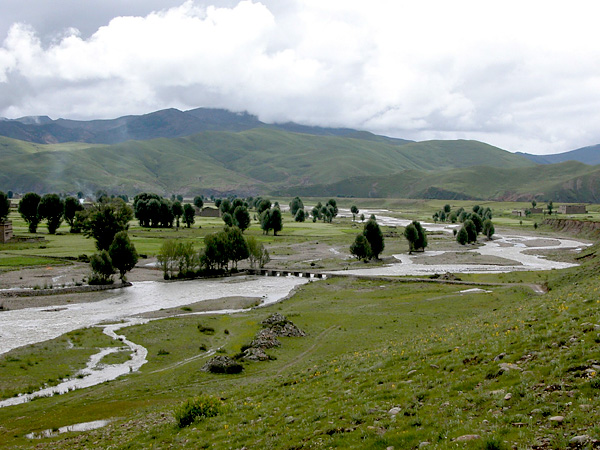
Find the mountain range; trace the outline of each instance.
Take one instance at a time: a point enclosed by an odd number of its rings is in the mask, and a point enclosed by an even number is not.
[[[205,195],[250,194],[468,199],[542,200],[600,202],[600,168],[583,163],[599,164],[600,145],[562,154],[543,156],[511,153],[481,142],[461,140],[413,142],[346,128],[311,127],[293,123],[265,124],[253,115],[222,110],[199,108],[187,111],[169,109],[138,116],[126,116],[109,120],[76,121],[39,116],[0,120],[0,189],[18,192],[79,192],[92,193],[99,189],[132,195],[142,191],[150,191],[162,194]]]

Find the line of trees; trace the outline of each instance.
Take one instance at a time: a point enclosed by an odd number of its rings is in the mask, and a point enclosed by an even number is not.
[[[456,235],[456,239],[459,244],[463,245],[477,242],[477,238],[480,233],[483,233],[488,239],[492,239],[495,229],[492,220],[492,211],[489,207],[483,208],[478,205],[473,206],[471,213],[466,211],[462,207],[458,218],[463,225],[457,233]]]
[[[366,261],[370,259],[379,259],[379,256],[385,247],[383,234],[374,216],[372,216],[364,225],[363,232],[356,236],[355,240],[350,247],[350,253],[358,259]]]
[[[161,247],[158,256],[158,262],[165,279],[180,278],[192,278],[198,276],[216,274],[237,269],[239,261],[248,259],[252,268],[257,267],[263,267],[270,259],[268,252],[254,237],[244,237],[241,230],[237,227],[225,226],[224,230],[209,234],[204,239],[204,247],[199,251],[195,250],[192,242],[178,242],[172,239],[166,240]]]

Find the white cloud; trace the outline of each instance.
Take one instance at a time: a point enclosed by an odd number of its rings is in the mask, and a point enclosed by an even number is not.
[[[10,29],[0,51],[0,92],[12,91],[0,101],[0,115],[11,116],[34,114],[80,118],[111,117],[169,107],[190,108],[202,106],[251,111],[266,121],[295,121],[314,125],[355,127],[411,139],[458,138],[482,139],[510,150],[550,153],[600,142],[596,124],[600,118],[600,44],[595,35],[599,7],[592,1],[561,2],[547,1],[515,2],[448,1],[334,0],[247,1],[221,6],[205,6],[193,1],[141,16],[117,16],[88,37],[67,26],[51,43],[43,42],[32,27],[16,22]]]

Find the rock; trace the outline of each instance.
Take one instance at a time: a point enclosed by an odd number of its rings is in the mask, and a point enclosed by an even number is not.
[[[588,404],[582,404],[578,407],[583,411],[588,411],[592,409],[592,405]]]
[[[494,356],[494,361],[496,362],[502,360],[506,355],[506,353],[502,352],[504,353],[501,353],[495,357]]]
[[[393,446],[390,446],[386,447],[386,450],[393,450],[396,448]]]
[[[399,412],[400,414],[401,408],[399,407],[392,407],[388,412],[388,414],[393,415],[397,415]]]
[[[294,422],[295,420],[296,419],[292,416],[287,416],[285,419],[285,423],[290,424]]]
[[[466,435],[463,435],[456,438],[455,441],[469,441],[481,439],[481,436],[476,434],[470,434]]]
[[[507,393],[504,398],[505,401],[507,401],[511,399],[512,398],[512,394],[511,393]]]
[[[571,438],[569,442],[578,446],[582,446],[587,444],[587,443],[591,441],[591,437],[587,435],[579,435]]]
[[[549,418],[549,421],[561,424],[564,420],[564,416],[553,416]]]
[[[522,371],[524,370],[515,364],[511,363],[500,363],[499,366],[500,372],[503,373],[509,372],[511,370]]]
[[[537,408],[533,410],[529,413],[532,415],[539,415],[543,414],[543,413],[542,409]]]
[[[409,376],[417,372],[417,370],[415,369],[411,370],[407,373],[407,376]]]
[[[527,426],[527,424],[523,422],[514,422],[516,423],[512,423],[512,426],[519,428],[521,428]]]
[[[231,358],[227,356],[220,355],[212,358],[203,366],[201,370],[212,373],[219,374],[236,374],[242,372],[243,366]]]
[[[248,361],[265,361],[271,359],[266,353],[263,348],[259,347],[250,347],[243,352],[242,359]]]
[[[280,323],[284,323],[287,322],[287,318],[281,314],[279,313],[275,313],[263,320],[261,323],[264,326],[269,326]]]
[[[281,342],[278,340],[276,335],[269,329],[263,329],[257,333],[254,340],[250,343],[250,347],[252,347],[264,349],[268,349],[281,346]]]
[[[275,313],[270,316],[260,323],[267,329],[273,332],[274,335],[280,337],[302,337],[306,335],[306,333],[300,329],[290,321],[284,316],[279,313]]]
[[[419,448],[422,448],[427,446],[431,444],[429,443],[431,442],[425,441],[419,443]]]

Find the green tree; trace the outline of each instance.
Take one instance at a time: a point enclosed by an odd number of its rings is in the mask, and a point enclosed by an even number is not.
[[[553,201],[549,201],[547,204],[548,213],[551,215],[553,210]]]
[[[69,225],[72,233],[81,231],[74,227],[75,223],[75,217],[77,212],[83,210],[83,207],[79,201],[80,200],[70,196],[65,199],[64,204],[64,216],[65,220]]]
[[[413,244],[417,241],[418,237],[418,233],[417,230],[413,224],[411,223],[405,227],[404,233],[404,237],[405,237],[409,244],[409,253],[412,253],[415,249],[415,245]]]
[[[223,199],[219,207],[220,210],[222,215],[226,214],[227,213],[231,214],[233,212],[232,205],[231,201],[227,199]]]
[[[257,207],[257,214],[261,214],[265,211],[271,209],[272,204],[270,200],[268,199],[261,199],[258,204]]]
[[[42,220],[46,219],[48,231],[50,234],[54,234],[62,222],[64,211],[64,203],[57,194],[45,194],[40,200],[38,207],[38,214]]]
[[[351,212],[353,216],[353,221],[355,221],[356,216],[359,212],[359,210],[356,205],[352,205],[351,208]]]
[[[200,210],[202,210],[204,204],[203,199],[201,196],[195,196],[193,200],[194,205]]]
[[[8,196],[8,195],[1,191],[0,192],[0,223],[5,221],[8,217],[10,210],[10,200]]]
[[[179,228],[180,223],[180,219],[183,214],[183,206],[182,206],[180,201],[175,201],[172,205],[172,213],[176,220],[176,227]]]
[[[338,213],[337,203],[335,199],[334,200],[333,198],[328,200],[327,205],[331,206],[331,213],[332,218],[336,217]]]
[[[157,259],[159,266],[163,272],[164,279],[172,278],[174,276],[177,265],[177,257],[178,253],[177,246],[177,242],[173,239],[166,239],[162,244],[157,255]]]
[[[467,233],[468,238],[467,241],[468,243],[472,243],[477,241],[477,232],[476,227],[474,223],[471,219],[467,219],[464,223],[463,225]]]
[[[313,222],[316,222],[316,220],[320,219],[320,208],[319,208],[316,206],[312,208],[311,213],[313,220]]]
[[[234,226],[226,228],[225,231],[227,238],[227,244],[229,256],[229,260],[233,262],[233,268],[237,269],[238,261],[246,259],[249,257],[249,251],[247,243],[243,236],[242,232],[239,228]]]
[[[120,231],[115,235],[113,240],[109,247],[108,251],[114,268],[118,270],[120,279],[122,283],[126,281],[125,274],[133,269],[138,260],[138,255],[134,245],[130,240],[126,231]]]
[[[303,209],[304,205],[300,197],[297,196],[289,203],[291,215],[295,217],[298,210]]]
[[[449,204],[445,204],[443,208],[443,211],[447,214],[449,214],[451,211],[451,206]]]
[[[226,212],[222,214],[222,219],[225,224],[225,225],[230,227],[233,226],[234,222],[233,216],[228,212]]]
[[[355,241],[351,244],[350,249],[350,253],[358,259],[365,261],[371,257],[371,249],[368,239],[362,234],[356,235]]]
[[[385,246],[384,241],[383,234],[378,224],[375,219],[369,219],[364,226],[363,234],[366,238],[369,243],[371,250],[371,257],[379,260],[379,256],[384,249]]]
[[[92,273],[89,278],[89,284],[113,284],[112,275],[116,272],[114,268],[108,251],[102,250],[101,252],[94,254],[90,257],[90,265]]]
[[[406,227],[404,233],[405,237],[409,243],[409,253],[420,250],[424,251],[428,244],[427,239],[426,231],[425,230],[418,221],[414,221]]]
[[[483,231],[483,221],[479,214],[475,213],[470,216],[470,220],[472,221],[475,226],[477,235]]]
[[[36,193],[30,192],[26,193],[20,201],[18,207],[18,211],[23,219],[28,225],[29,231],[31,233],[36,233],[37,228],[40,221],[41,220],[38,211],[38,207],[41,197]]]
[[[94,238],[96,241],[96,246],[98,250],[108,250],[116,234],[121,231],[126,231],[129,225],[129,221],[133,219],[133,211],[121,198],[116,198],[108,202],[97,203],[88,210],[86,219],[82,225],[84,235],[88,238]]]
[[[250,214],[246,206],[240,205],[235,208],[233,215],[234,220],[234,224],[243,232],[249,228],[251,221]]]
[[[212,270],[216,268],[223,269],[227,267],[229,260],[229,255],[227,237],[226,233],[223,231],[207,234],[204,239],[205,247],[200,257],[203,266],[205,266],[207,270]]]
[[[190,204],[186,203],[183,208],[183,220],[187,227],[188,228],[189,228],[194,224],[195,220],[195,211],[194,207]]]
[[[466,230],[464,224],[459,231],[456,236],[456,239],[459,244],[464,245],[469,242],[468,241],[468,234]]]
[[[534,198],[531,202],[532,208],[535,208],[537,204],[536,200]]]
[[[483,223],[483,234],[490,240],[495,232],[495,230],[494,225],[490,219],[486,219]]]
[[[255,268],[256,264],[261,268],[270,261],[270,257],[268,251],[264,248],[263,244],[257,241],[255,237],[249,236],[245,238],[247,243],[249,254],[248,258],[250,262],[251,268]]]
[[[306,214],[304,210],[305,209],[299,209],[296,213],[294,219],[297,222],[304,222],[306,218]]]

